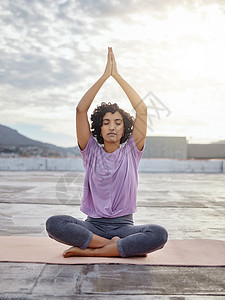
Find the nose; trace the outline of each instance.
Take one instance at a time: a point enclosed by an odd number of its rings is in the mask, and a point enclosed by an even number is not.
[[[111,124],[110,127],[110,131],[113,131],[114,129],[114,124]]]

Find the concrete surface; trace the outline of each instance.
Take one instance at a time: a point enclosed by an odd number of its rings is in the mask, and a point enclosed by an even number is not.
[[[206,300],[219,299],[225,299],[225,267],[180,267],[123,265],[115,264],[97,265],[60,265],[25,263],[0,263],[0,299],[120,299],[124,300],[149,299],[178,299],[201,299]],[[225,174],[209,174],[139,173],[138,202],[138,210],[134,216],[135,224],[156,223],[166,227],[169,233],[169,239],[198,238],[205,238],[225,240],[224,232],[225,224]],[[0,235],[23,235],[46,236],[44,225],[47,218],[55,214],[69,214],[82,219],[86,217],[79,210],[82,193],[82,186],[84,173],[80,172],[0,172]]]
[[[188,159],[190,160],[182,159],[173,159],[153,158],[155,159],[142,158],[140,162],[139,169],[139,173],[146,172],[150,172],[179,173],[225,173],[225,160],[219,159],[200,160],[194,159],[196,160]],[[84,172],[84,169],[82,159],[78,157],[79,158],[0,158],[0,171],[65,171]]]

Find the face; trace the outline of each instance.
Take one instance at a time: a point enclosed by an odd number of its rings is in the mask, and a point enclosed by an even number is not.
[[[115,142],[120,141],[121,137],[123,136],[124,128],[123,119],[121,114],[117,111],[113,114],[110,112],[108,112],[104,115],[103,120],[103,124],[101,128],[101,133],[104,140],[108,142]]]

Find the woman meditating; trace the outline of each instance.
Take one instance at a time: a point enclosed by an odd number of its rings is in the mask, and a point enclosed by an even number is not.
[[[167,241],[167,231],[161,226],[152,224],[136,226],[133,221],[133,214],[136,210],[136,200],[138,180],[138,166],[144,150],[147,127],[147,107],[136,92],[119,74],[112,48],[108,48],[108,57],[105,71],[98,81],[87,91],[76,107],[76,126],[78,145],[82,156],[85,172],[83,198],[80,210],[87,215],[86,221],[82,221],[68,215],[61,215],[51,216],[46,223],[46,229],[49,236],[59,242],[72,246],[63,253],[63,257],[79,256],[126,257],[144,255],[162,248]],[[95,109],[91,117],[91,130],[89,124],[87,112],[100,88],[110,76],[114,78],[126,94],[136,113],[135,119],[128,113],[123,110],[115,103],[103,103]]]

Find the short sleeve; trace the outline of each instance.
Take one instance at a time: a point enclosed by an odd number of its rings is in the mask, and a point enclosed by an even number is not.
[[[87,144],[85,148],[82,151],[80,148],[78,143],[78,147],[81,154],[84,166],[85,170],[89,164],[90,166],[92,155],[93,157],[92,153],[95,152],[96,147],[99,147],[97,141],[93,138],[92,134],[91,134]]]
[[[139,150],[137,147],[132,134],[131,134],[127,142],[128,145],[131,150],[133,155],[134,155],[136,159],[140,161],[141,158],[143,154],[145,147],[146,141],[145,143],[142,149],[143,150]]]

